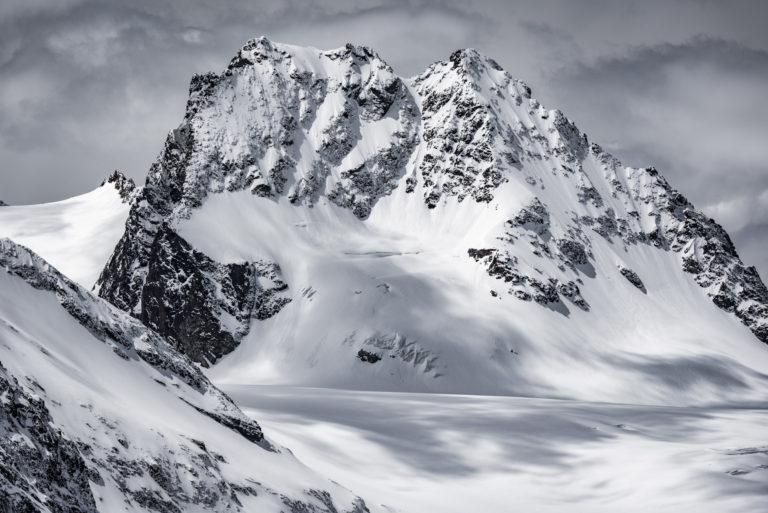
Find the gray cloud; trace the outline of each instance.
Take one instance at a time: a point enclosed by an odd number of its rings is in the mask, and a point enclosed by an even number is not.
[[[768,272],[767,150],[768,105],[763,100],[768,82],[768,32],[763,29],[768,7],[761,1],[657,0],[522,0],[442,1],[410,0],[230,1],[214,3],[204,0],[135,0],[129,3],[115,0],[11,0],[0,3],[0,197],[10,203],[49,202],[89,190],[115,167],[142,181],[166,134],[182,119],[189,79],[193,73],[222,69],[244,40],[263,34],[277,41],[331,49],[349,41],[374,47],[401,75],[413,75],[457,48],[472,47],[490,55],[513,74],[533,85],[535,95],[549,107],[558,107],[626,164],[656,165],[671,182],[730,231],[746,261]]]

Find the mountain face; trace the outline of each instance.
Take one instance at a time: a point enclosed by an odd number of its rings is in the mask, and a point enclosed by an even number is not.
[[[70,281],[31,251],[6,239],[0,239],[0,488],[0,511],[71,512],[122,511],[177,513],[183,511],[368,512],[363,502],[342,488],[315,475],[277,445],[266,440],[258,424],[242,413],[230,398],[215,388],[190,359],[176,351],[156,332]]]
[[[458,51],[414,78],[401,78],[369,48],[351,46],[329,52],[278,44],[263,38],[246,43],[223,73],[194,76],[184,120],[169,136],[142,189],[135,191],[124,232],[95,285],[97,294],[156,330],[222,382],[285,382],[380,389],[431,390],[670,402],[701,402],[764,394],[768,380],[768,299],[768,291],[754,268],[743,265],[727,233],[668,184],[654,168],[628,168],[590,140],[559,110],[547,110],[533,96],[530,88],[472,49]]]

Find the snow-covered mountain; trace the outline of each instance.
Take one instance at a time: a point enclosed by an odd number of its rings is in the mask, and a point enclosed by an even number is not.
[[[0,209],[0,236],[9,238],[32,249],[70,278],[86,288],[92,287],[122,234],[132,198],[137,194],[135,183],[118,172],[114,172],[96,189],[88,193],[65,200],[46,204],[11,206]]]
[[[542,108],[528,87],[473,50],[458,51],[414,78],[401,78],[369,48],[350,46],[330,51],[276,44],[263,38],[246,43],[223,73],[194,76],[184,121],[170,135],[142,188],[115,172],[97,190],[59,203],[0,208],[0,249],[0,511],[191,511],[272,511],[312,513],[387,511],[504,509],[513,482],[519,504],[569,511],[680,510],[680,503],[749,512],[765,494],[761,479],[766,451],[760,429],[768,385],[768,291],[754,268],[744,266],[724,229],[698,211],[653,168],[627,168],[580,132],[560,111]],[[367,505],[350,491],[307,468],[274,440],[290,442],[302,459],[386,506]],[[526,396],[515,398],[322,390],[300,386]],[[213,384],[222,385],[276,434],[273,438]],[[616,468],[642,452],[631,473],[616,476]],[[562,486],[563,467],[571,469],[569,486]]]
[[[7,239],[0,239],[0,490],[0,507],[3,511],[78,512],[208,512],[269,511],[292,512],[369,511],[362,500],[304,467],[286,450],[266,439],[257,423],[244,415],[230,398],[215,388],[192,361],[169,346],[165,340],[135,319],[70,281],[30,250]]]
[[[654,168],[627,168],[589,139],[558,110],[547,110],[533,97],[530,88],[472,49],[458,51],[414,78],[400,78],[373,50],[350,45],[330,52],[279,44],[263,38],[246,43],[223,73],[194,76],[184,121],[171,134],[132,205],[125,231],[96,284],[98,294],[160,332],[222,382],[303,384],[360,388],[570,397],[591,400],[685,403],[763,398],[768,385],[768,292],[754,268],[744,266],[726,232],[670,186]]]

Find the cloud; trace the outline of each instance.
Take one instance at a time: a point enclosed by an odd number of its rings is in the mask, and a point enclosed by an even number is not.
[[[768,188],[760,193],[755,195],[743,195],[716,203],[708,206],[708,212],[713,216],[736,231],[742,231],[751,225],[756,225],[767,224],[768,216]]]

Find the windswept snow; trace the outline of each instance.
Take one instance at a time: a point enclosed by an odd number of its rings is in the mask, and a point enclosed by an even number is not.
[[[122,200],[118,190],[108,182],[91,192],[61,201],[51,203],[19,206],[8,206],[0,209],[0,237],[6,237],[30,248],[48,261],[66,275],[89,290],[94,284],[123,231],[130,205]]]
[[[439,511],[443,513],[535,511],[545,513],[764,513],[768,501],[768,439],[765,428],[768,418],[767,404],[712,408],[656,407],[525,398],[353,391],[272,386],[229,386],[224,388],[246,411],[259,419],[276,440],[291,447],[299,459],[362,495],[369,504],[383,504],[389,513],[415,513]]]

